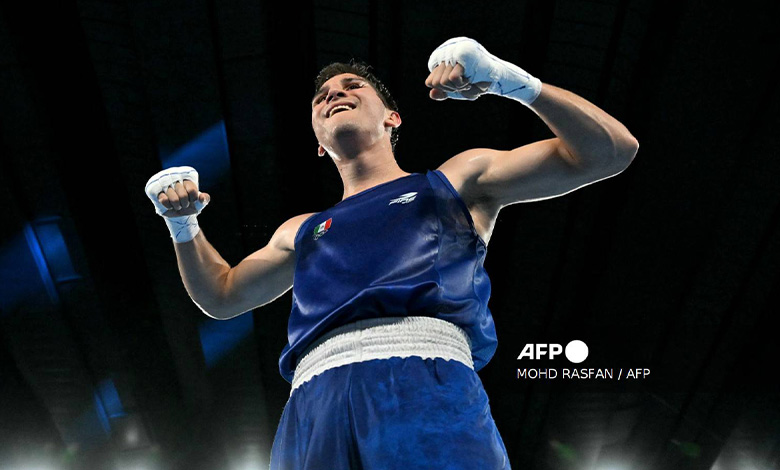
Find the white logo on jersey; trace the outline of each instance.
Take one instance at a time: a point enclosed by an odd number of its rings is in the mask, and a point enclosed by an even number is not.
[[[388,205],[394,204],[395,203],[406,204],[413,201],[416,198],[417,192],[409,192],[411,193],[407,193],[403,194],[397,198],[396,199],[392,199]]]

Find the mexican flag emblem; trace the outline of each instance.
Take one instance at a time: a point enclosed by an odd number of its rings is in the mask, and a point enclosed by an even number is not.
[[[325,234],[331,226],[332,218],[329,219],[315,227],[313,234],[313,239],[316,240]]]

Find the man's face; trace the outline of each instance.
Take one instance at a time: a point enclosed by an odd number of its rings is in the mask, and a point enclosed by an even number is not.
[[[396,127],[400,122],[399,114],[387,109],[376,91],[367,80],[355,74],[347,73],[334,76],[323,84],[312,100],[312,126],[316,136],[322,147],[331,148],[335,138],[351,134],[354,138],[363,140],[369,138],[371,142],[375,138],[381,138],[387,126]]]

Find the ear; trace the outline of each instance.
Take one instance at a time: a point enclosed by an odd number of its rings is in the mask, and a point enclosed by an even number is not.
[[[386,128],[389,127],[393,128],[397,128],[401,125],[402,121],[399,113],[395,111],[390,111],[384,122]]]
[[[322,145],[318,144],[318,149],[317,153],[319,157],[323,157],[324,156],[326,151]]]

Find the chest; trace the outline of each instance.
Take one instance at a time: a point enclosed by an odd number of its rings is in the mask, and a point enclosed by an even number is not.
[[[335,206],[314,216],[306,226],[296,250],[299,256],[299,267],[305,269],[316,264],[318,269],[326,269],[334,274],[359,272],[365,274],[373,273],[373,278],[415,263],[428,263],[436,254],[439,243],[440,223],[433,191],[424,187],[390,188],[343,201]]]

